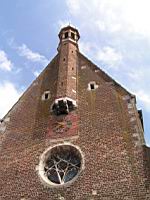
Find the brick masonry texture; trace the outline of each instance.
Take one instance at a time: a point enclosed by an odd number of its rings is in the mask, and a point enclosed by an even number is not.
[[[128,92],[89,60],[79,52],[77,45],[70,41],[59,44],[63,46],[55,57],[35,81],[31,85],[19,100],[4,118],[0,125],[0,200],[71,200],[150,200],[150,149],[145,146],[143,132],[136,107],[135,102],[135,97]],[[82,152],[84,161],[84,167],[77,179],[67,186],[48,188],[41,180],[38,174],[38,167],[41,155],[48,147],[65,142],[68,142],[80,148]],[[77,109],[72,112],[66,117],[58,117],[53,114],[51,109],[55,99],[60,96],[67,96],[77,101]],[[62,133],[55,132],[55,124],[60,121],[64,122],[67,120],[72,120],[72,128],[65,127]],[[88,91],[88,83],[94,80],[98,86],[96,90]],[[50,91],[50,99],[42,100],[42,96],[45,91]],[[77,94],[71,92],[73,88]]]

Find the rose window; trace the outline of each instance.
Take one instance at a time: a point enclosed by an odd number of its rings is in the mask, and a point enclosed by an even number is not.
[[[64,184],[72,180],[77,176],[80,171],[81,167],[81,155],[79,150],[73,146],[69,145],[59,145],[50,149],[50,150],[46,152],[45,156],[45,160],[43,163],[43,169],[42,169],[44,177],[45,177],[47,183],[48,182],[56,185]]]

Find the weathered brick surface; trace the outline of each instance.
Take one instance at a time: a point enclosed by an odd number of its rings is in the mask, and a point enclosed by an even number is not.
[[[77,66],[77,46],[70,42],[68,44],[67,40],[66,42],[63,42],[60,48],[59,52],[60,56],[59,65],[58,82],[57,87],[57,97],[62,97],[66,96],[71,98],[74,100],[76,100],[76,93],[72,91],[76,91],[77,87],[76,89],[77,82],[76,84]]]
[[[86,58],[78,52],[77,46],[70,42],[64,50],[58,54],[24,94],[4,119],[6,130],[4,128],[0,129],[1,133],[0,160],[0,199],[3,200],[43,200],[47,199],[54,200],[68,200],[72,199],[77,200],[146,200],[150,199],[150,159],[149,161],[150,151],[144,144],[143,134],[134,101],[134,97],[130,94],[102,71],[100,70]],[[40,179],[38,172],[38,167],[40,156],[47,148],[56,144],[64,143],[68,142],[78,146],[82,150],[84,162],[84,168],[79,176],[73,183],[66,187],[65,185],[60,188],[48,188]],[[56,97],[64,95],[76,99],[78,108],[66,117],[58,119],[51,111],[51,107]],[[56,133],[55,122],[60,121],[65,121],[72,120],[72,128],[65,127],[63,133]],[[95,81],[98,87],[95,91],[88,91],[88,82]],[[43,101],[41,98],[43,93],[50,90],[50,99]],[[72,93],[72,88],[77,91],[76,95]],[[76,77],[75,83],[71,77],[72,76]],[[64,81],[63,88],[59,81]],[[63,58],[66,57],[65,64]]]

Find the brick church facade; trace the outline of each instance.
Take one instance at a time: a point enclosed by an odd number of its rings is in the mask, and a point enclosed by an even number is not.
[[[58,53],[39,76],[31,85],[7,114],[0,122],[0,200],[108,200],[150,200],[150,149],[145,145],[142,121],[142,114],[136,109],[136,97],[130,93],[83,55],[79,52],[78,41],[80,37],[78,30],[70,26],[61,29],[59,36],[60,42],[58,46]]]

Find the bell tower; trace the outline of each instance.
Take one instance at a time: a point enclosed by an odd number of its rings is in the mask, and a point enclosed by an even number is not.
[[[78,69],[77,71],[78,63],[77,55],[78,51],[78,41],[80,37],[78,30],[74,28],[69,25],[70,26],[65,27],[61,29],[59,35],[58,35],[60,40],[58,48],[59,56],[59,69],[58,76],[57,91],[57,95],[54,106],[54,109],[61,107],[63,111],[64,113],[68,113],[69,111],[69,107],[76,107],[77,105],[77,77]],[[57,114],[62,111],[56,110]]]

